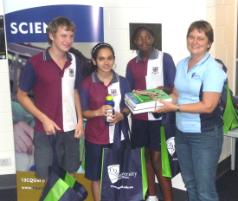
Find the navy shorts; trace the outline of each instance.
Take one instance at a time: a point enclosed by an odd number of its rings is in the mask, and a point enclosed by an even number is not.
[[[102,154],[103,148],[108,147],[111,145],[94,144],[85,140],[85,177],[90,180],[93,181],[99,181],[101,177],[101,170],[102,158]]]
[[[160,151],[161,146],[160,145],[160,132],[161,122],[160,120],[152,121],[139,120],[133,119],[132,121],[132,125],[131,142],[132,148],[145,147],[149,149],[149,150]]]
[[[74,131],[69,131],[71,132],[58,133],[55,135],[47,135],[43,132],[35,132],[34,135],[34,147],[35,145],[34,157],[36,169],[36,175],[42,178],[47,178],[48,176],[48,171],[50,166],[54,165],[56,164],[53,164],[54,159],[57,160],[57,165],[58,165],[66,170],[71,173],[76,172],[78,169],[80,164],[79,159],[79,139],[74,138]],[[55,152],[53,151],[53,147],[52,143],[54,137],[55,143]],[[54,157],[53,155],[54,152]]]

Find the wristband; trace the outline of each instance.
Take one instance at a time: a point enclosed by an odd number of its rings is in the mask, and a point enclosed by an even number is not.
[[[178,104],[177,107],[176,112],[180,112],[180,106]]]

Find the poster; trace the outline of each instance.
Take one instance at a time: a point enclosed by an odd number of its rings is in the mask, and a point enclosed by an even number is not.
[[[34,174],[34,159],[33,155],[34,151],[34,147],[32,142],[34,133],[33,131],[34,123],[34,119],[18,102],[16,98],[16,93],[19,82],[19,77],[28,59],[34,55],[42,51],[48,47],[48,40],[46,32],[47,25],[50,20],[57,16],[64,16],[73,21],[76,26],[75,42],[73,46],[87,57],[89,55],[91,47],[96,43],[104,40],[103,31],[103,11],[102,7],[75,4],[61,5],[57,3],[48,5],[38,5],[37,2],[29,2],[27,1],[24,8],[10,7],[9,5],[11,1],[14,5],[14,0],[6,2],[6,32],[8,49],[9,69],[9,76],[11,88],[11,100],[13,119],[13,124],[15,147],[17,178],[17,187],[18,201],[31,201],[38,200],[45,181],[41,179],[36,178]],[[83,178],[81,167],[78,171],[79,173],[80,182],[84,185],[90,186],[89,185],[88,181]],[[87,200],[91,200],[90,195]]]

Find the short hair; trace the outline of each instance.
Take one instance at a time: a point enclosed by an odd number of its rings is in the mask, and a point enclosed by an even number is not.
[[[186,35],[187,39],[189,35],[194,29],[200,30],[198,31],[203,31],[207,37],[210,44],[212,44],[214,40],[214,34],[213,29],[210,23],[204,20],[198,20],[200,21],[196,21],[192,23],[189,27],[187,33],[187,37]],[[210,49],[209,47],[208,50]]]
[[[59,17],[56,17],[49,22],[48,26],[46,32],[47,30],[48,37],[48,41],[51,45],[52,42],[50,38],[49,37],[49,33],[53,34],[53,35],[57,32],[58,28],[62,26],[66,27],[66,29],[70,31],[75,32],[75,24],[67,18],[62,16],[57,16]]]
[[[153,31],[149,27],[145,26],[140,26],[138,27],[134,30],[134,31],[132,35],[132,41],[136,39],[138,35],[141,31],[147,31],[154,39],[155,37],[155,35]]]

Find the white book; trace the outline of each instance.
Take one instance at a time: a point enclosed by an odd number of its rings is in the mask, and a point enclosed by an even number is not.
[[[163,105],[160,101],[160,100],[167,101],[171,102],[172,100],[171,96],[170,96],[163,91],[159,89],[151,89],[147,90],[139,91],[139,95],[137,92],[133,92],[127,93],[125,95],[125,102],[131,111],[135,113],[137,110],[139,113],[146,112],[151,112],[155,111],[155,108],[158,108],[162,106]],[[151,92],[153,95],[153,97],[150,96]],[[148,94],[150,95],[145,95],[142,93]]]
[[[131,107],[127,102],[125,102],[128,108],[129,108],[133,115],[134,114],[138,114],[150,112],[156,112],[154,111],[160,107],[161,106],[157,106],[155,109],[155,107],[151,107],[147,108],[139,109],[136,110]]]

